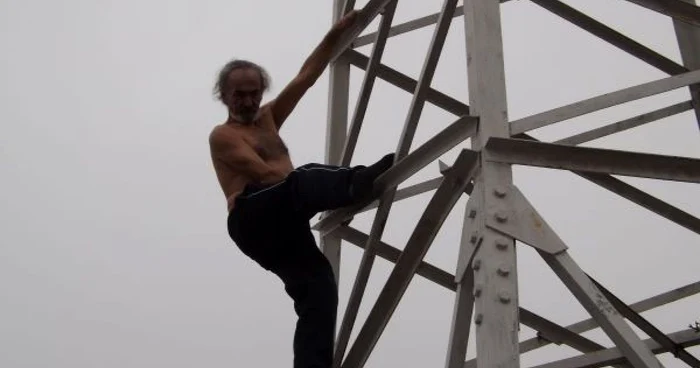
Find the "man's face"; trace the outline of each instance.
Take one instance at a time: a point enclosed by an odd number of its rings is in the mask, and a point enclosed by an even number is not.
[[[261,75],[255,69],[249,68],[243,69],[236,69],[229,74],[227,83],[228,89],[225,98],[226,105],[228,106],[234,118],[242,122],[247,123],[252,122],[257,116],[262,98],[263,90]]]

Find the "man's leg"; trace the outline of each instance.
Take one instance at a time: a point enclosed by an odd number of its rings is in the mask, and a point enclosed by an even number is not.
[[[299,253],[292,255],[281,269],[275,271],[285,284],[285,290],[294,302],[294,306],[298,319],[293,343],[294,353],[294,368],[330,368],[333,360],[334,340],[338,299],[338,293],[333,272],[330,264],[323,254],[319,251],[307,222],[290,231],[285,231],[287,244],[294,247]]]
[[[347,206],[365,200],[372,194],[374,180],[392,166],[394,159],[394,154],[389,154],[370,166],[342,167],[338,166],[317,164],[310,164],[299,167],[287,178],[291,182],[296,210],[312,215],[316,213]]]

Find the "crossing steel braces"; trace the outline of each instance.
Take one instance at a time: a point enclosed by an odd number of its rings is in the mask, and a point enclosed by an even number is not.
[[[509,122],[507,111],[500,9],[508,0],[443,0],[441,12],[393,26],[398,0],[371,0],[361,9],[356,24],[342,36],[331,63],[326,151],[326,162],[348,165],[355,150],[375,81],[379,78],[413,95],[396,151],[396,164],[376,181],[380,199],[327,213],[313,227],[320,232],[322,249],[338,274],[342,241],[365,249],[337,336],[334,368],[356,368],[363,367],[413,277],[418,275],[456,293],[445,368],[490,367],[520,367],[520,354],[552,344],[565,344],[579,351],[581,355],[541,365],[550,368],[579,367],[661,367],[656,354],[671,352],[690,367],[700,367],[700,361],[685,348],[700,344],[700,332],[693,327],[666,335],[639,314],[700,292],[700,281],[628,305],[583,271],[569,254],[566,245],[513,182],[512,165],[527,165],[567,170],[700,235],[700,219],[612,176],[617,175],[696,183],[700,183],[700,159],[582,147],[578,145],[693,109],[700,128],[700,8],[691,0],[625,0],[672,18],[683,63],[678,64],[576,9],[558,0],[528,0],[669,75],[665,78],[613,92]],[[518,302],[516,240],[535,249],[593,318],[563,327],[520,306]],[[689,100],[553,142],[541,142],[530,135],[530,131],[620,104],[681,88],[689,90]],[[430,87],[451,23],[457,17],[464,17],[468,61],[469,103],[462,102]],[[389,38],[434,24],[434,32],[418,79],[403,74],[380,62]],[[458,263],[452,274],[422,260],[447,216],[463,194],[470,195],[465,209]],[[432,191],[432,197],[402,251],[381,240],[393,202]],[[380,257],[395,264],[353,345],[348,344],[375,257]],[[454,122],[416,149],[410,150],[425,103],[430,103],[456,116]],[[472,141],[471,149],[462,149],[452,166],[440,162],[441,177],[397,190],[401,183],[468,139]],[[365,72],[355,108],[349,120],[349,76],[352,66]],[[376,209],[369,235],[349,225],[354,215]],[[581,335],[599,326],[615,345],[607,348]],[[355,7],[355,0],[334,0],[334,20]],[[476,358],[465,362],[472,320],[475,324]],[[518,334],[520,323],[538,331],[538,337],[520,342]],[[652,338],[644,341],[629,327],[628,320]],[[375,18],[381,18],[377,31],[361,35]],[[368,57],[354,49],[372,44],[372,52]]]

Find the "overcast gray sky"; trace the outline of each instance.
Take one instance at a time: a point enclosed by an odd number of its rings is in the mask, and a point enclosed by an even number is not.
[[[233,57],[249,58],[267,67],[273,79],[272,97],[294,74],[330,26],[331,1],[188,1],[0,0],[0,245],[0,367],[172,367],[291,366],[291,343],[296,316],[280,282],[241,255],[225,233],[225,200],[217,185],[208,154],[207,137],[212,127],[225,119],[225,110],[212,98],[211,89],[217,69]],[[515,182],[568,245],[578,264],[629,303],[699,280],[700,243],[696,235],[567,172],[515,167]],[[665,77],[662,73],[525,1],[512,1],[502,7],[510,119],[515,119],[614,90]],[[367,366],[441,366],[444,361],[454,295],[420,278],[415,278]],[[680,61],[671,20],[624,1],[567,0],[571,4],[676,61]],[[587,315],[533,251],[522,245],[518,256],[521,305],[564,325]],[[698,126],[689,112],[586,145],[700,158]],[[381,81],[374,92],[354,163],[366,163],[395,148],[411,96]],[[326,73],[298,106],[282,132],[296,165],[323,160],[328,84]],[[591,114],[532,133],[542,140],[555,139],[688,99],[684,89]],[[468,100],[462,18],[455,19],[432,86],[464,101]],[[390,39],[384,63],[417,78],[433,28]],[[697,185],[627,178],[623,179],[695,215],[700,215],[700,191]],[[426,259],[454,273],[465,198],[454,209]],[[402,249],[430,196],[426,195],[395,204],[383,240]],[[681,330],[700,317],[700,299],[695,297],[643,315],[667,333]],[[413,148],[456,119],[429,104],[424,112]],[[344,248],[341,276],[341,316],[362,253],[350,246]],[[399,23],[440,10],[441,0],[401,0],[396,14]],[[358,322],[362,323],[391,268],[388,263],[378,260]],[[563,347],[522,356],[523,366],[575,353]],[[409,184],[438,175],[435,163],[409,180]],[[354,226],[367,232],[374,212],[356,218]],[[351,107],[363,75],[353,70]],[[662,357],[669,367],[684,366],[669,356]],[[606,344],[610,341],[595,332],[586,335]],[[523,339],[535,333],[523,327]],[[455,149],[443,158],[451,163]]]

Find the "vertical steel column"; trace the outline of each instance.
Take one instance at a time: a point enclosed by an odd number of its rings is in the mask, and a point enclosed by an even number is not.
[[[512,171],[510,165],[490,162],[481,157],[481,171],[475,179],[475,188],[469,201],[474,200],[476,211],[473,232],[482,241],[473,261],[474,283],[477,362],[479,367],[518,368],[519,364],[518,332],[519,328],[517,274],[516,269],[516,255],[514,239],[496,232],[486,226],[487,216],[495,216],[500,222],[509,220],[505,215],[508,204],[503,200],[512,184]],[[507,109],[500,8],[500,2],[491,0],[464,0],[468,79],[471,115],[480,117],[480,126],[473,143],[475,151],[482,150],[490,137],[510,137]],[[499,272],[499,268],[510,270],[505,277]]]
[[[350,64],[345,58],[339,57],[329,65],[329,88],[325,158],[326,163],[335,164],[340,162],[347,134],[349,99],[349,86]],[[320,248],[333,267],[337,283],[339,280],[339,273],[341,250],[341,238],[332,234],[320,234]],[[334,0],[333,11],[333,22],[337,21],[345,12],[346,0]]]
[[[700,27],[689,24],[685,22],[674,19],[674,26],[680,52],[684,66],[691,70],[696,70],[700,69]],[[689,89],[699,129],[700,127],[700,85],[696,84],[689,86]],[[695,0],[681,0],[691,4],[696,5]]]

